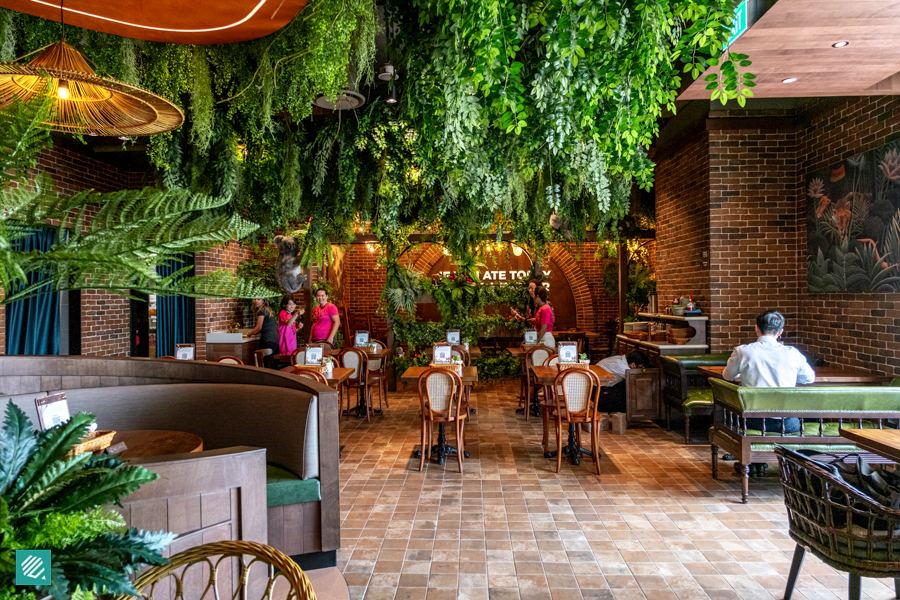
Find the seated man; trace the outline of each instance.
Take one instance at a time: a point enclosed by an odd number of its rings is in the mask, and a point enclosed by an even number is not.
[[[598,366],[615,376],[616,380],[613,385],[601,387],[601,392],[599,400],[599,412],[626,412],[626,392],[625,377],[627,370],[647,366],[648,362],[647,357],[639,351],[633,351],[626,356],[618,355],[608,357],[598,362]]]
[[[815,373],[803,355],[796,348],[783,345],[778,339],[782,335],[785,322],[784,318],[778,311],[767,311],[757,316],[755,329],[758,338],[756,342],[736,347],[721,376],[729,382],[740,375],[742,386],[755,387],[796,387],[797,383],[806,384],[815,382]],[[783,419],[784,433],[792,433],[800,431],[800,420],[795,418]],[[781,432],[782,419],[769,418],[764,420],[766,432]],[[747,419],[747,425],[749,429],[763,430],[763,419]],[[754,463],[750,471],[759,471],[760,467]]]

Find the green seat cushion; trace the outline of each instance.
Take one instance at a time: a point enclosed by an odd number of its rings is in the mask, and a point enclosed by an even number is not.
[[[689,389],[687,392],[687,399],[682,403],[683,411],[686,416],[690,416],[692,409],[711,407],[713,406],[713,399],[712,390],[708,388],[703,389]]]
[[[319,479],[311,479],[303,480],[298,476],[282,468],[272,465],[267,465],[266,469],[267,507],[274,507],[322,500]]]
[[[793,450],[805,449],[829,452],[842,453],[859,452],[859,448],[853,444],[843,443],[828,444],[816,443],[808,444],[779,444]],[[758,443],[751,443],[751,452],[774,452],[776,444],[760,442]],[[709,436],[711,441],[713,438],[713,434],[726,438],[737,444],[737,440],[733,436],[721,430],[717,431],[714,426],[709,428]],[[844,439],[839,437],[836,439]]]

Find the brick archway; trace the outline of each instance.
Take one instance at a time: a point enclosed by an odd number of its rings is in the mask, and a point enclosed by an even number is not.
[[[594,329],[594,312],[593,301],[587,281],[579,265],[572,255],[560,246],[553,245],[549,256],[558,266],[562,270],[562,274],[569,283],[575,301],[576,311],[576,322],[579,329],[589,331]],[[442,251],[438,245],[432,244],[422,253],[415,263],[414,269],[419,272],[426,273],[432,268],[443,255]]]

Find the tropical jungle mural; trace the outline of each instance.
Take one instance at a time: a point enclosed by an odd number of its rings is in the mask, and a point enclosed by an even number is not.
[[[810,174],[807,179],[808,269],[808,287],[810,292],[900,292],[900,142],[893,142]]]

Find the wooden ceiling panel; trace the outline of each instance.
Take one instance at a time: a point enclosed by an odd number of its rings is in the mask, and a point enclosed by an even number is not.
[[[84,28],[116,35],[152,41],[186,44],[223,44],[251,40],[271,34],[288,24],[306,6],[307,0],[63,0],[64,23]],[[60,0],[0,0],[1,7],[55,21],[60,21]]]
[[[846,96],[900,94],[900,77],[893,76],[900,71],[900,0],[779,0],[748,30],[731,47],[732,51],[748,55],[753,63],[747,70],[757,75],[754,96],[761,98]],[[711,68],[680,95],[679,100],[698,100],[709,99],[710,92],[705,89],[705,76],[717,70]],[[831,44],[847,40],[851,45],[834,49]],[[798,79],[794,82],[786,84],[781,81],[793,77]]]

